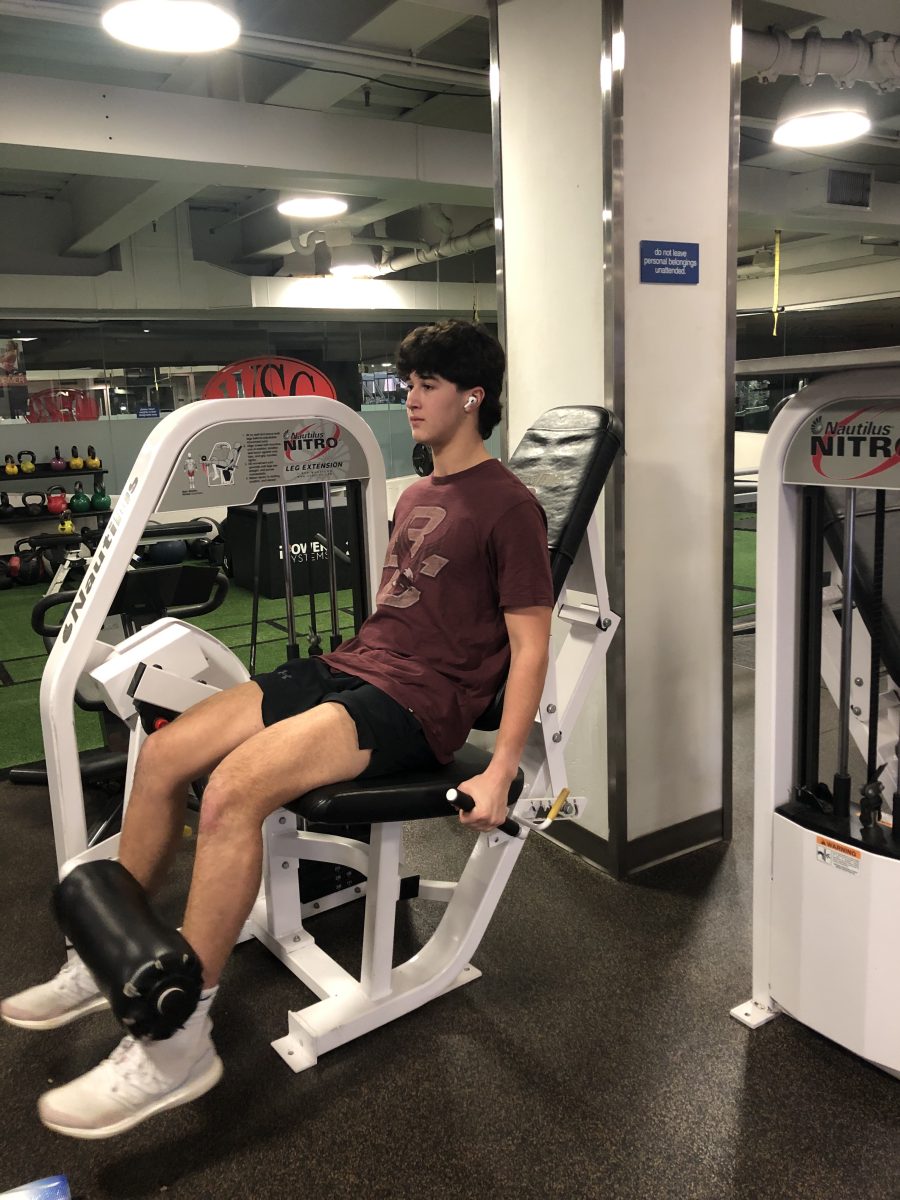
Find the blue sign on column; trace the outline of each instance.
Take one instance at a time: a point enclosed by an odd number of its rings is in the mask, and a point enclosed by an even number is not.
[[[640,283],[695,284],[699,283],[699,243],[641,240],[640,245]]]

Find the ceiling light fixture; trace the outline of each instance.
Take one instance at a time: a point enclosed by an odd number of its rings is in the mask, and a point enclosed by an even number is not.
[[[172,53],[204,53],[222,49],[234,44],[240,35],[240,22],[221,3],[208,0],[119,0],[105,9],[101,18],[102,27],[115,39],[139,48]]]
[[[872,125],[864,98],[858,89],[839,89],[830,76],[819,76],[808,86],[798,81],[784,95],[772,141],[781,146],[800,148],[841,144],[859,138],[871,130]]]
[[[344,279],[353,278],[373,278],[378,272],[378,268],[373,261],[367,247],[357,247],[352,245],[331,247],[331,260],[330,275]]]
[[[284,216],[297,219],[322,219],[341,215],[347,211],[348,203],[335,197],[324,197],[284,195],[277,205],[277,211]]]

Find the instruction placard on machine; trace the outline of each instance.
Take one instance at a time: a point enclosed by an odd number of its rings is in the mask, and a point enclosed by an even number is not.
[[[823,836],[816,836],[816,857],[819,862],[833,867],[846,873],[855,875],[859,874],[862,861],[862,855],[861,851],[832,840]]]
[[[366,457],[361,446],[342,426],[329,419],[314,417],[299,421],[292,427],[273,421],[224,423],[213,427],[193,439],[185,449],[171,476],[160,507],[186,507],[192,503],[233,505],[252,502],[262,487],[321,482],[337,482],[368,477]]]

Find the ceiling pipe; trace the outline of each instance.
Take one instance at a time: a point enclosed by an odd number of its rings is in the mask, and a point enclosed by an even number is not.
[[[742,57],[743,64],[752,68],[762,83],[774,83],[781,75],[798,76],[801,82],[808,85],[819,75],[830,75],[839,86],[851,87],[855,82],[867,82],[878,92],[890,92],[900,88],[900,40],[896,35],[880,33],[863,34],[858,30],[848,31],[840,38],[823,38],[816,27],[810,28],[802,37],[792,38],[782,29],[773,26],[768,32],[743,30]]]
[[[361,72],[373,77],[392,75],[407,79],[446,86],[461,86],[489,94],[489,74],[487,70],[472,70],[416,58],[412,55],[382,50],[330,44],[273,35],[245,32],[230,50],[297,65],[326,64],[352,72]],[[34,19],[101,30],[99,9],[71,5],[53,0],[0,0],[0,16],[8,16],[18,19]]]
[[[490,222],[477,226],[468,233],[425,249],[415,249],[401,255],[393,256],[379,268],[379,275],[392,273],[446,258],[468,253],[494,245],[496,238],[494,223],[492,218]]]

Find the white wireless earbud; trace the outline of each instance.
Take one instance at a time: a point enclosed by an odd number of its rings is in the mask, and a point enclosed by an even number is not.
[[[477,398],[473,396],[470,396],[465,403],[463,407],[465,411],[470,410],[477,402]]]

